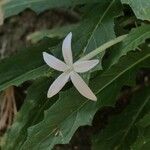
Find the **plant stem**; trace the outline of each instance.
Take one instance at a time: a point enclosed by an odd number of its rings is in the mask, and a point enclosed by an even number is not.
[[[104,51],[108,48],[114,45],[115,44],[120,42],[124,40],[127,36],[127,34],[125,35],[123,35],[116,38],[112,40],[111,40],[108,42],[97,48],[83,57],[79,60],[89,60],[94,57],[100,53]]]

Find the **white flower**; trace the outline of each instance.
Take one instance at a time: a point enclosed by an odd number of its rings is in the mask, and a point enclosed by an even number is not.
[[[70,79],[78,91],[85,97],[92,100],[96,101],[97,99],[93,92],[90,89],[84,81],[79,75],[78,73],[83,73],[88,71],[94,67],[99,63],[99,60],[95,59],[96,60],[79,60],[74,63],[73,64],[73,60],[71,46],[72,33],[69,33],[64,40],[62,46],[62,50],[63,56],[65,63],[53,56],[45,52],[43,52],[43,57],[45,62],[52,68],[59,71],[60,71],[64,72],[53,82],[48,91],[47,96],[49,98],[53,96],[59,92],[64,86],[68,81]]]

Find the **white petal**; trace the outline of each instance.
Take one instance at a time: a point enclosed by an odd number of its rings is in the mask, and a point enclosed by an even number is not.
[[[67,63],[65,64],[72,65],[73,61],[72,54],[71,45],[72,33],[70,32],[66,37],[63,42],[62,47],[62,51],[64,59],[64,61]]]
[[[64,86],[67,82],[69,78],[69,74],[67,73],[63,73],[53,82],[48,91],[47,96],[49,98],[57,94]]]
[[[89,60],[85,61],[78,61],[73,64],[74,70],[79,73],[87,72],[88,71],[94,67],[99,63],[99,60],[97,59],[93,60],[91,60],[87,61]]]
[[[66,64],[60,60],[53,56],[45,52],[43,52],[43,57],[45,62],[51,67],[56,70],[60,71],[64,71],[68,68]]]
[[[79,92],[81,94],[85,97],[94,101],[98,100],[97,99],[95,95],[94,94],[83,80],[76,72],[72,72],[71,75],[71,80],[74,85]]]

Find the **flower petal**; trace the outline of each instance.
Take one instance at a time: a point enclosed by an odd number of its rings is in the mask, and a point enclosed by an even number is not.
[[[43,57],[45,62],[51,67],[56,70],[60,71],[64,71],[68,68],[66,64],[60,60],[53,56],[45,52],[43,52]]]
[[[75,71],[79,73],[87,72],[88,71],[94,67],[99,63],[99,60],[97,59],[94,60],[80,61],[75,62],[73,65]]]
[[[71,45],[72,33],[70,32],[66,37],[63,42],[62,47],[62,51],[64,59],[64,61],[67,63],[65,64],[72,65],[73,61],[72,54]]]
[[[71,76],[71,80],[74,85],[79,92],[81,94],[85,97],[94,101],[98,100],[97,99],[93,92],[91,90],[84,81],[76,72],[72,72],[70,78]]]
[[[70,75],[67,73],[63,73],[53,82],[48,91],[47,96],[49,98],[57,94],[64,86],[67,82],[69,78]]]

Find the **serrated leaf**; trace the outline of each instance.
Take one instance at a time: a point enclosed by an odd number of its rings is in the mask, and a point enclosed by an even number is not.
[[[114,17],[119,15],[121,11],[120,3],[118,1],[112,0],[114,1],[108,0],[107,1],[102,3],[101,5],[97,5],[96,7],[89,8],[86,17],[78,28],[74,31],[73,32],[73,41],[72,48],[74,52],[74,56],[76,59],[79,54],[85,55],[84,54],[89,52],[106,42],[115,37],[115,35],[113,27],[114,21]],[[50,48],[53,42],[52,43],[48,43],[43,46],[39,47],[39,51],[40,52],[36,51],[38,48],[33,48],[20,53],[15,56],[5,60],[0,63],[0,91],[11,85],[18,85],[27,80],[35,79],[36,78],[42,76],[52,73],[48,70],[48,66],[45,65],[42,56],[42,48],[44,52],[45,51],[49,51],[54,52],[52,53],[58,57],[59,57],[61,53],[61,49],[60,45],[54,48]],[[100,54],[99,58],[101,59],[102,58],[104,54]],[[100,64],[98,69],[102,69],[101,64]],[[109,32],[104,29],[108,28]],[[16,64],[11,68],[12,64]],[[117,9],[119,10],[117,11],[113,11]],[[90,9],[90,14],[89,12]],[[28,60],[27,62],[25,61]]]
[[[150,0],[121,0],[123,4],[129,4],[130,6],[134,12],[137,18],[143,20],[149,20],[150,22]]]
[[[132,85],[135,77],[135,74],[140,67],[148,67],[150,63],[150,55],[149,50],[145,50],[139,53],[131,53],[127,56],[121,59],[119,63],[110,69],[101,74],[97,75],[98,76],[91,81],[91,89],[94,89],[96,96],[97,94],[98,102],[94,103],[85,99],[74,89],[67,90],[66,92],[61,92],[59,100],[50,108],[45,112],[44,119],[38,124],[28,129],[28,137],[27,139],[21,148],[21,150],[28,150],[26,149],[38,150],[36,149],[43,150],[52,149],[55,144],[63,144],[68,143],[72,136],[79,126],[90,125],[92,121],[94,115],[98,109],[104,106],[109,105],[109,106],[115,104],[115,99],[120,89],[124,85]]]
[[[116,37],[115,35],[114,28],[114,18],[121,15],[122,13],[122,8],[120,2],[117,0],[106,0],[106,1],[98,5],[94,5],[87,9],[88,14],[86,14],[90,17],[86,18],[82,24],[83,25],[79,27],[79,30],[76,30],[75,34],[76,36],[76,41],[77,41],[75,45],[77,48],[75,49],[79,49],[83,50],[84,54],[89,52],[95,49],[106,42]],[[88,18],[89,18],[91,19],[89,20]],[[82,44],[83,42],[85,44]],[[116,10],[118,11],[115,11]],[[97,14],[99,15],[96,15]],[[84,31],[86,32],[83,32]],[[81,42],[82,40],[82,43]]]
[[[131,31],[128,35],[122,42],[117,45],[112,48],[114,49],[112,49],[110,54],[111,56],[108,61],[109,66],[113,65],[119,61],[117,60],[121,59],[119,58],[125,55],[130,51],[132,50],[136,50],[137,47],[145,42],[146,39],[150,38],[150,25],[143,25],[141,26],[136,28],[131,30]]]
[[[10,86],[11,85],[16,85],[16,86],[28,80],[34,79],[41,76],[46,76],[51,73],[48,68],[44,63],[42,56],[43,49],[48,50],[48,47],[51,47],[57,44],[59,42],[56,40],[46,40],[46,41],[42,43],[32,47],[22,50],[16,55],[9,58],[7,58],[3,60],[1,60],[0,67],[0,91]]]
[[[28,95],[25,100],[25,102],[21,109],[17,115],[14,123],[12,126],[10,131],[8,130],[1,144],[2,148],[4,143],[6,144],[6,145],[4,149],[11,149],[11,148],[16,150],[16,147],[19,147],[26,138],[27,136],[26,128],[39,122],[43,117],[43,111],[52,105],[55,101],[54,99],[50,101],[48,100],[46,96],[47,91],[47,87],[50,85],[51,81],[50,82],[48,78],[44,78],[37,80],[28,90]],[[22,141],[20,140],[21,138],[22,140]]]
[[[94,137],[92,150],[99,150],[97,149],[106,150],[130,150],[130,145],[133,143],[137,136],[136,124],[139,119],[142,115],[148,111],[150,104],[150,87],[145,88],[147,89],[142,90],[142,92],[140,92],[138,91],[134,96],[131,102],[127,108],[119,115],[113,116],[110,122],[109,120],[109,125],[104,129],[97,135]]]
[[[92,0],[94,1],[88,0],[75,0],[77,1],[71,0],[67,0],[63,1],[57,0],[1,0],[4,1],[3,5],[1,5],[1,8],[0,8],[3,14],[4,18],[10,17],[11,16],[16,15],[21,12],[27,8],[29,8],[36,12],[36,13],[40,13],[48,9],[52,8],[65,7],[74,6],[82,4],[91,3],[95,3],[99,1],[97,0]]]

